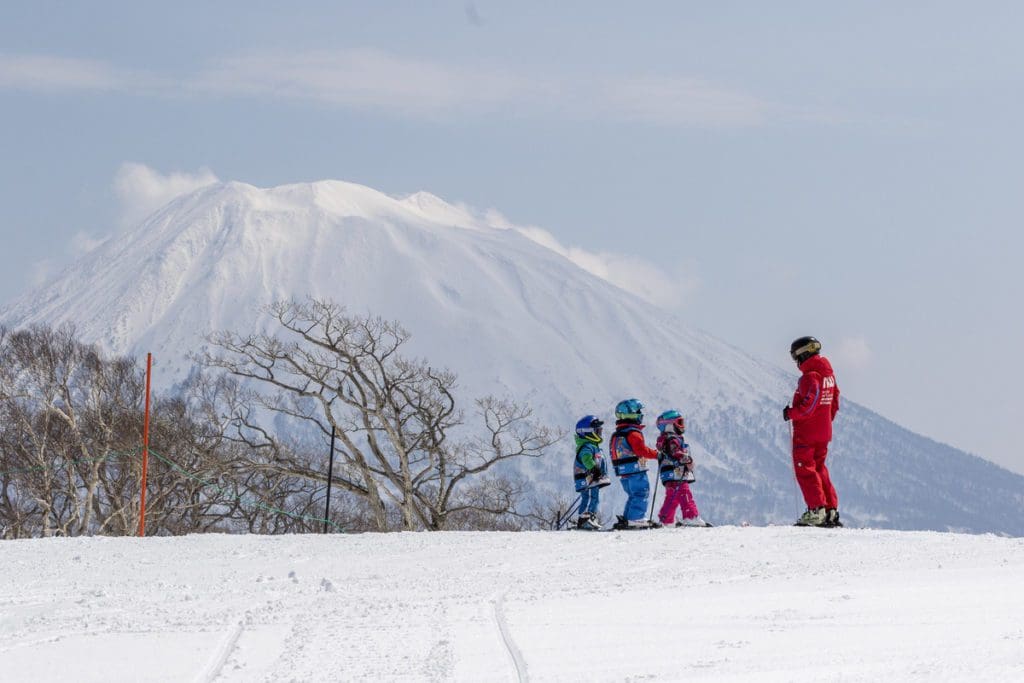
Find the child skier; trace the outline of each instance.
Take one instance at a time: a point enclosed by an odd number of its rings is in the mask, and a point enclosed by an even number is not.
[[[574,476],[575,490],[580,493],[579,514],[576,528],[584,530],[600,530],[596,514],[599,504],[599,489],[611,483],[606,474],[606,465],[600,451],[601,436],[603,421],[592,415],[587,415],[576,422],[575,433],[576,455],[574,465]]]
[[[685,423],[683,416],[677,410],[667,410],[657,417],[657,427],[660,433],[657,443],[660,477],[665,489],[665,498],[659,513],[659,519],[663,525],[689,526],[702,527],[710,526],[700,516],[689,486],[695,479],[693,473],[693,460],[689,453],[689,448],[684,439]],[[684,519],[680,522],[675,522],[676,512],[681,507]]]
[[[620,476],[620,482],[628,497],[623,514],[613,528],[626,529],[657,528],[661,525],[644,518],[647,512],[647,501],[650,489],[647,473],[646,461],[658,458],[657,452],[645,444],[642,433],[643,425],[642,404],[636,399],[628,399],[618,403],[615,410],[616,420],[616,430],[611,438],[609,450],[616,475]]]

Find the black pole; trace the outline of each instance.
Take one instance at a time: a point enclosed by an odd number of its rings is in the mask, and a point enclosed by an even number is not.
[[[659,467],[656,478],[655,483],[654,492],[652,497],[651,506],[649,517],[649,522],[653,522],[653,513],[655,505],[658,487],[660,480],[660,462]],[[644,474],[646,475],[646,471]]]
[[[328,525],[330,505],[331,491],[333,475],[333,465],[335,445],[335,427],[332,426],[330,451],[329,462],[328,483],[327,487],[326,504],[323,529],[325,535],[328,531]]]
[[[576,498],[568,509],[564,516],[559,512],[556,522],[556,530],[560,530],[565,523],[581,502],[582,491]]]

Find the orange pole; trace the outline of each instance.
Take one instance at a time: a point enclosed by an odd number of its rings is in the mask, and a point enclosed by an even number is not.
[[[151,381],[152,353],[147,353],[146,386],[143,443],[143,452],[141,482],[140,519],[138,536],[145,537],[145,522],[147,479],[149,436],[150,410],[150,395]]]

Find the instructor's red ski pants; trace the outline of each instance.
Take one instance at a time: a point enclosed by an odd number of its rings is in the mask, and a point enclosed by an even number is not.
[[[806,504],[809,509],[814,509],[819,507],[838,508],[837,494],[831,482],[829,472],[826,465],[826,459],[828,452],[828,442],[817,444],[802,444],[793,442],[793,461],[796,479],[800,487]]]

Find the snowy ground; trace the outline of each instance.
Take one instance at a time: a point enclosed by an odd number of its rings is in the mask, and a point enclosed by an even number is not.
[[[0,681],[330,681],[359,680],[558,681],[1008,681],[1024,679],[1024,539],[890,531],[725,527],[617,533],[423,533],[272,537],[199,536],[169,539],[60,539],[0,542]]]

